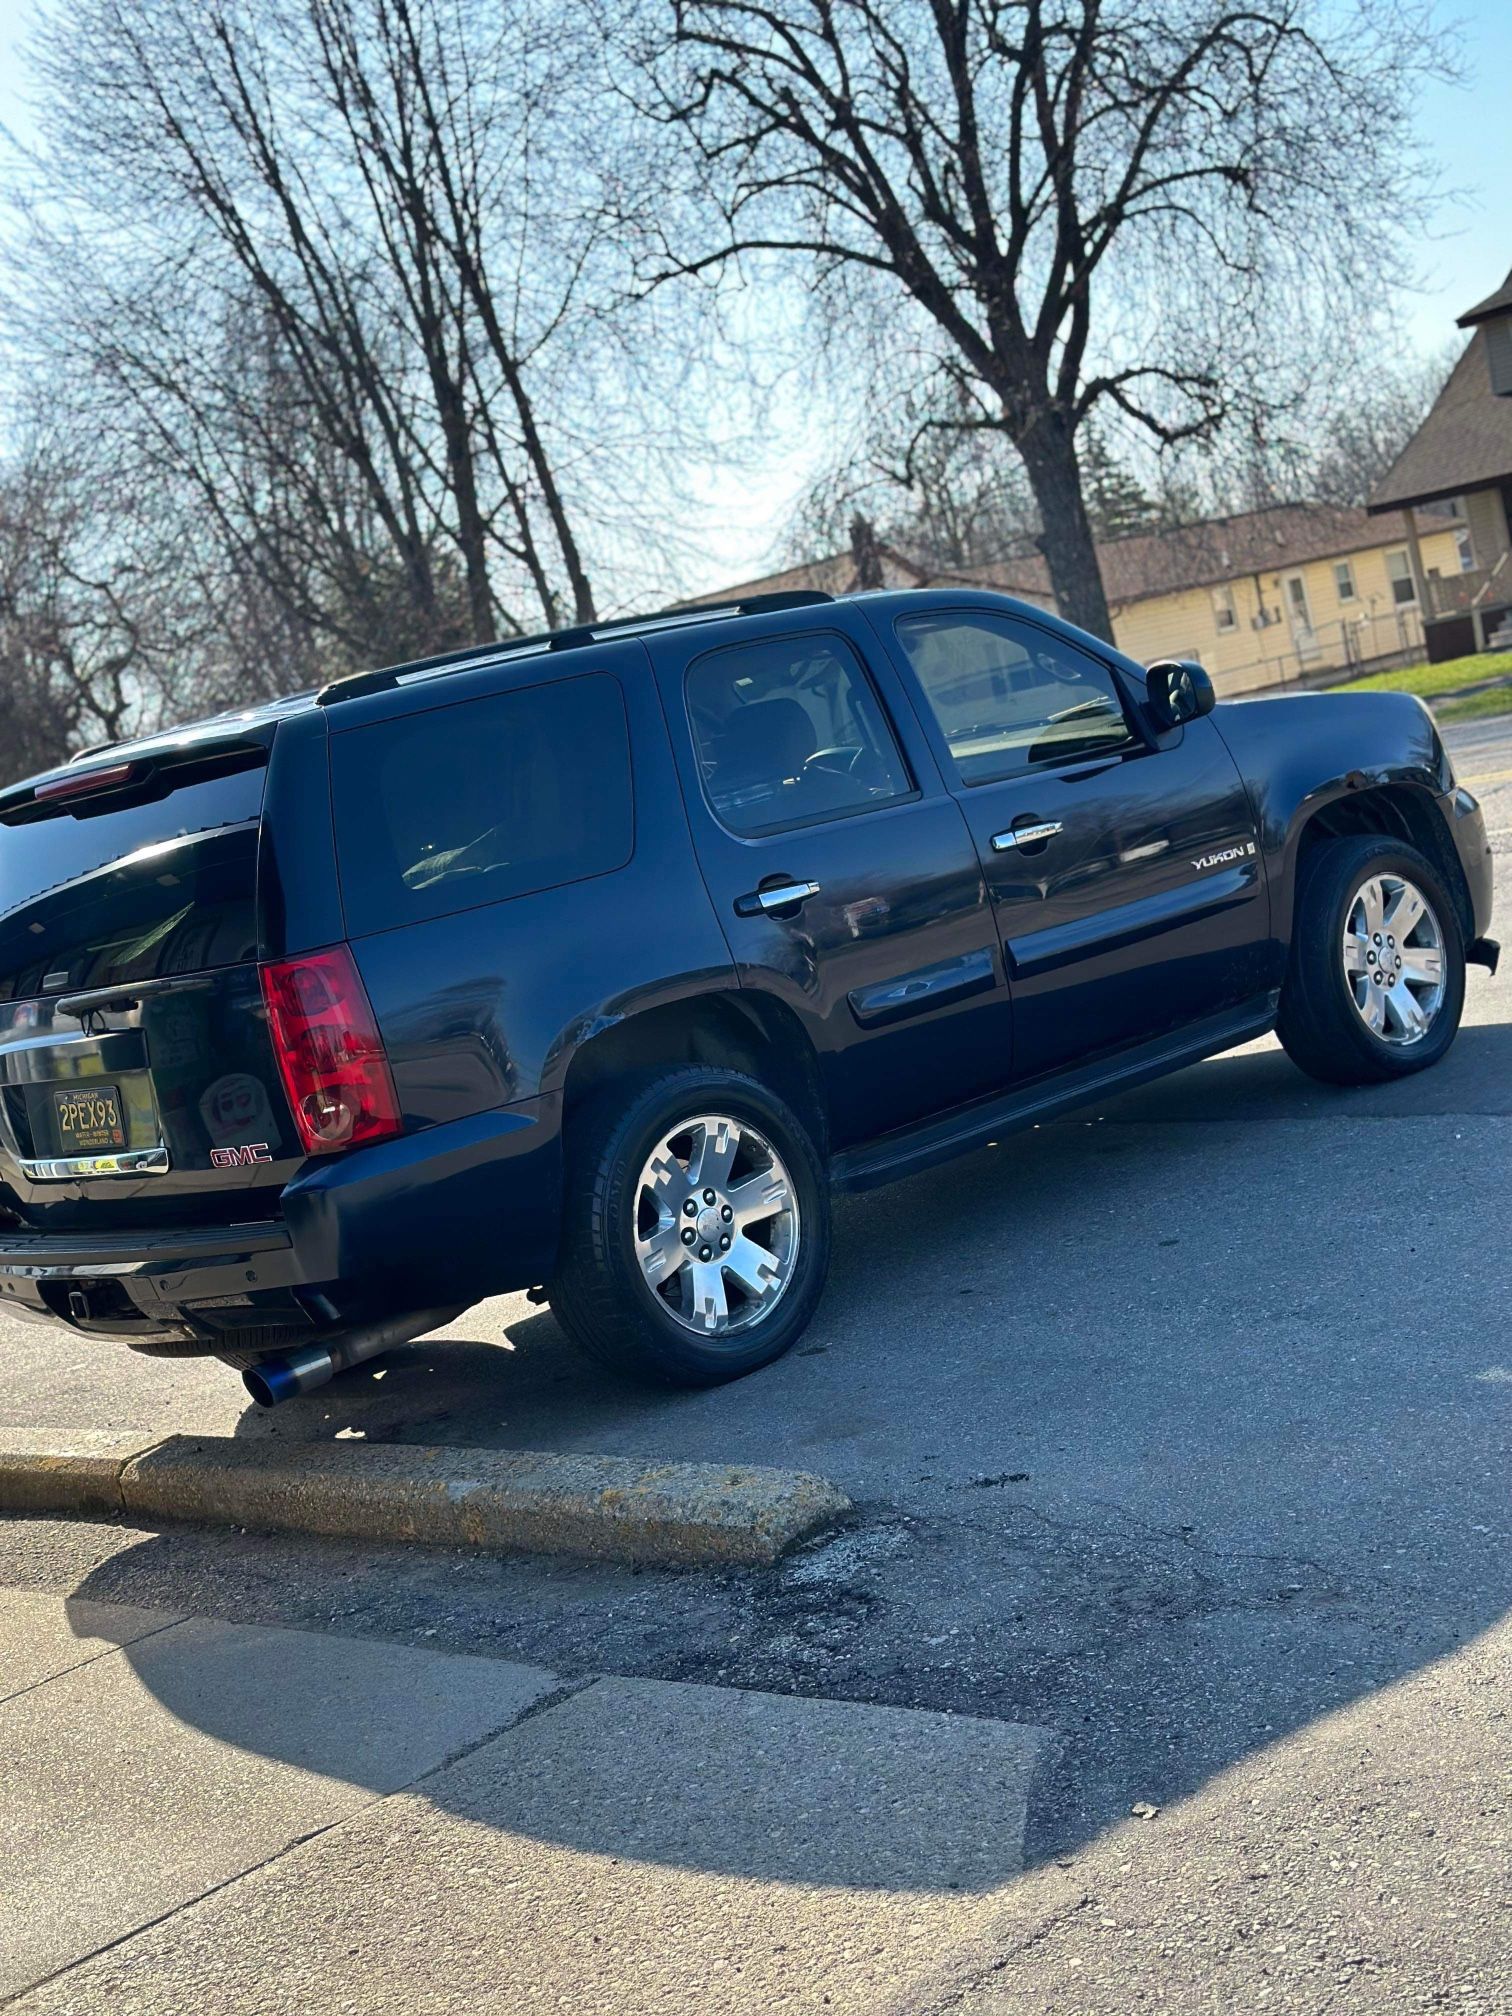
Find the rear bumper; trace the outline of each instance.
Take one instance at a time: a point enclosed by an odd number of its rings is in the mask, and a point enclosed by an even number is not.
[[[244,1226],[172,1229],[148,1234],[64,1234],[0,1230],[0,1312],[61,1320],[82,1331],[115,1334],[131,1339],[194,1335],[195,1325],[184,1313],[188,1304],[244,1310],[247,1326],[262,1320],[255,1311],[291,1301],[298,1272],[289,1231],[277,1223]]]
[[[148,1345],[168,1339],[229,1349],[239,1332],[339,1330],[402,1310],[463,1303],[541,1282],[554,1266],[561,1197],[559,1102],[543,1099],[432,1128],[306,1168],[283,1192],[278,1220],[242,1225],[88,1234],[0,1228],[0,1311],[61,1321],[76,1330]]]

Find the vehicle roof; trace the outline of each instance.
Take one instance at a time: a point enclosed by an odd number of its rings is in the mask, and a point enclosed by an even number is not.
[[[650,614],[466,647],[341,678],[322,687],[215,714],[148,735],[91,746],[59,766],[18,782],[29,785],[97,761],[190,753],[200,744],[258,739],[266,729],[291,716],[396,688],[411,680],[421,683],[469,672],[693,628],[719,642],[740,636],[752,618],[787,612],[797,624],[823,624],[826,612],[840,605],[864,603],[881,610],[973,605],[998,608],[1065,635],[1069,640],[1085,642],[1084,634],[1043,608],[998,591],[961,585],[937,585],[928,587],[867,590],[835,597],[816,590],[759,596],[728,604],[691,604]],[[1113,646],[1099,646],[1105,653],[1123,659]],[[11,785],[2,794],[9,799],[19,786]]]

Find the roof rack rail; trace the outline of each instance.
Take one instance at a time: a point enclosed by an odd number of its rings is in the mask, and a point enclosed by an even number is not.
[[[800,589],[774,592],[713,603],[687,604],[651,613],[498,640],[492,644],[464,647],[390,667],[346,676],[324,685],[315,696],[319,706],[396,689],[406,677],[455,669],[480,668],[500,660],[537,651],[565,651],[584,648],[616,633],[703,622],[730,615],[756,615],[830,603],[836,598],[825,591]]]

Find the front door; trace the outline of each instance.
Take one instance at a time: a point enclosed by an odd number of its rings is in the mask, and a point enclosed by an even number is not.
[[[1211,718],[1162,734],[1146,723],[1110,665],[1057,629],[979,606],[898,614],[889,625],[916,680],[928,723],[971,830],[991,889],[1014,1001],[1015,1077],[1025,1078],[1196,1022],[1258,994],[1269,984],[1268,911],[1257,829],[1243,781]]]
[[[1287,576],[1285,580],[1286,603],[1293,641],[1299,660],[1304,664],[1313,662],[1320,653],[1312,620],[1305,579],[1300,573]]]
[[[889,666],[876,664],[875,643],[855,613],[838,605],[821,630],[775,615],[742,623],[739,642],[711,648],[686,628],[648,637],[683,777],[684,794],[701,868],[743,984],[775,998],[807,1029],[824,1076],[834,1147],[865,1138],[981,1095],[1006,1083],[1011,1071],[1010,1013],[995,925],[974,843]]]

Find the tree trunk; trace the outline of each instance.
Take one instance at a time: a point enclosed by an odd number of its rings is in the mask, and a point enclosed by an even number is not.
[[[478,490],[472,444],[461,389],[439,353],[433,360],[433,389],[445,443],[449,480],[457,513],[456,535],[463,559],[470,625],[469,642],[484,643],[496,641],[497,632],[489,573],[486,530]]]
[[[862,514],[858,513],[852,517],[849,530],[851,555],[854,569],[855,588],[863,591],[879,589],[885,585],[882,562],[875,525]]]
[[[1070,622],[1111,643],[1115,640],[1093,536],[1083,497],[1073,430],[1064,415],[1050,408],[1035,419],[1016,442],[1025,464],[1042,523],[1041,542],[1060,615]]]

